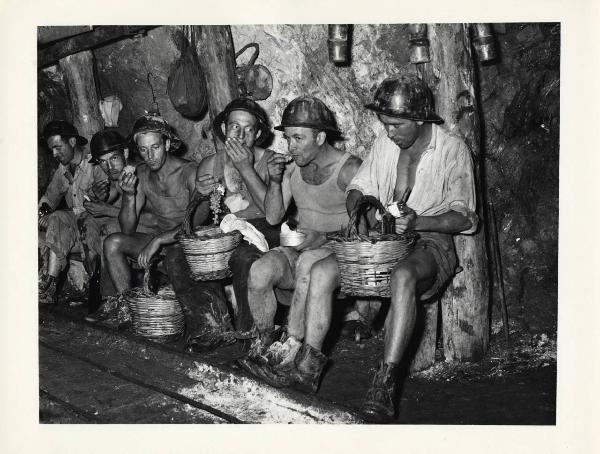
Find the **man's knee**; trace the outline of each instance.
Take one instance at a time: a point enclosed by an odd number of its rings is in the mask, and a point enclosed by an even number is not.
[[[309,275],[311,269],[315,263],[320,261],[328,253],[323,250],[319,249],[317,250],[311,250],[303,252],[300,256],[296,265],[296,275],[299,276]]]
[[[312,265],[310,275],[311,287],[317,287],[327,291],[332,291],[337,287],[339,278],[339,269],[334,256],[330,254],[330,256],[318,261]]]
[[[392,287],[415,288],[417,283],[417,272],[414,267],[407,263],[399,263],[393,271],[391,277],[391,282]]]
[[[73,217],[70,213],[65,210],[56,210],[48,215],[48,225],[56,224],[71,225]]]
[[[278,270],[281,266],[280,261],[272,254],[267,253],[262,257],[254,262],[251,266],[248,278],[248,285],[249,289],[263,289],[273,287],[277,279]]]
[[[118,232],[120,233],[114,233],[106,237],[103,244],[103,252],[105,257],[109,257],[117,255],[122,253],[123,247],[126,241],[127,236],[125,234]]]

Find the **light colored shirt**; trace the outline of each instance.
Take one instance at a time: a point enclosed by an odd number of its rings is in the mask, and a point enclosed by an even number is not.
[[[60,164],[53,176],[48,186],[44,195],[40,200],[38,207],[45,201],[54,211],[64,196],[67,207],[73,210],[76,215],[80,214],[84,211],[83,204],[85,200],[84,197],[91,188],[93,183],[108,178],[99,166],[94,165],[90,161],[91,155],[88,153],[83,155],[82,159],[75,169],[74,175],[71,175],[68,164],[67,166]]]
[[[432,124],[431,141],[421,157],[416,170],[415,182],[406,204],[420,216],[434,216],[453,211],[459,212],[468,218],[472,224],[470,228],[459,233],[467,234],[475,232],[478,224],[473,167],[470,151],[462,139],[437,125]],[[346,190],[348,192],[353,189],[361,191],[365,195],[377,197],[385,207],[394,201],[394,192],[396,184],[398,159],[402,151],[383,131],[378,136],[372,146],[371,151]]]

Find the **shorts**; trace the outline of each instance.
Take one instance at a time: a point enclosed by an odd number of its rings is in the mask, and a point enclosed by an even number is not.
[[[436,232],[420,232],[419,237],[415,245],[415,250],[424,249],[432,255],[437,265],[437,274],[435,282],[420,297],[421,301],[429,300],[440,294],[448,283],[454,276],[457,272],[458,260],[456,253],[452,235]],[[395,266],[397,267],[402,261]]]

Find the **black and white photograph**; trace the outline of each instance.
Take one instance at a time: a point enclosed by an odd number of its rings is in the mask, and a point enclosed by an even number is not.
[[[58,453],[386,453],[586,453],[598,450],[594,432],[600,375],[597,347],[599,248],[596,243],[599,163],[594,146],[600,140],[596,27],[600,11],[593,1],[457,2],[231,0],[227,2],[72,0],[45,4],[36,0],[6,0],[0,9],[0,83],[2,138],[2,304],[0,339],[5,366],[0,379],[0,452]]]
[[[493,424],[554,425],[556,420],[559,129],[561,23],[453,23],[264,25],[38,26],[39,366],[40,423],[174,423]]]

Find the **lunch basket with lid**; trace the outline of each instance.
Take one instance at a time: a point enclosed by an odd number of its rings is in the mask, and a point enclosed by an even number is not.
[[[189,203],[183,222],[181,230],[178,234],[177,238],[183,249],[193,279],[202,281],[223,279],[231,275],[228,263],[230,258],[242,239],[241,233],[236,230],[226,233],[222,231],[218,225],[203,226],[193,229],[191,225],[194,212],[201,202],[208,199],[197,194]],[[216,214],[214,220],[219,219]]]
[[[341,294],[365,297],[369,296],[380,297],[391,297],[389,284],[392,271],[398,261],[408,256],[413,249],[417,234],[411,233],[407,234],[383,233],[384,222],[382,222],[382,232],[371,232],[367,235],[359,234],[357,226],[361,215],[366,213],[368,206],[375,206],[383,217],[387,214],[385,209],[379,200],[371,196],[363,196],[351,213],[347,228],[339,232],[328,234],[328,239],[332,240],[331,246],[336,255],[340,273],[341,287]]]
[[[125,300],[131,313],[133,328],[136,333],[142,336],[158,342],[168,342],[177,339],[183,334],[185,327],[185,320],[182,308],[171,286],[162,287],[155,293],[149,289],[150,267],[145,270],[143,287],[127,290],[124,295]]]

